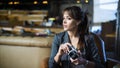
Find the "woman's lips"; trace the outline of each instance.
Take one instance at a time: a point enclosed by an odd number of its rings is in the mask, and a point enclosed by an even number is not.
[[[66,25],[62,25],[66,28],[68,26]]]

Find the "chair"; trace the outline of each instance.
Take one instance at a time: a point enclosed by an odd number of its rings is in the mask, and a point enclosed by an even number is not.
[[[105,46],[104,41],[101,39],[102,38],[94,33],[89,33],[92,35],[93,35],[95,42],[98,48],[98,52],[100,56],[100,59],[103,65],[106,67],[106,63],[107,61],[106,57]],[[41,64],[41,67],[39,68],[48,68],[48,63],[49,57],[45,58]]]
[[[48,64],[49,58],[50,57],[45,57],[42,61],[44,62],[41,62],[40,67],[41,68],[49,68]]]
[[[89,33],[92,34],[94,37],[94,39],[97,46],[99,55],[100,55],[100,59],[102,63],[102,65],[103,63],[106,68],[106,65],[107,59],[106,55],[105,46],[104,42],[101,37],[97,35],[94,33]]]

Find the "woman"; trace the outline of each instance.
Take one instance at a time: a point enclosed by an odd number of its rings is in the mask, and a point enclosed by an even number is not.
[[[89,35],[87,27],[88,22],[87,20],[87,16],[82,12],[80,7],[74,6],[70,7],[67,7],[67,8],[63,10],[63,24],[64,32],[62,32],[58,34],[55,35],[54,40],[52,45],[52,49],[51,54],[49,61],[49,68],[60,68],[58,67],[65,68],[102,68],[103,66],[101,65],[98,53],[98,51],[97,47],[96,47],[92,37],[93,36]],[[70,54],[71,50],[72,49],[76,51],[72,54]],[[74,57],[73,55],[74,53]]]

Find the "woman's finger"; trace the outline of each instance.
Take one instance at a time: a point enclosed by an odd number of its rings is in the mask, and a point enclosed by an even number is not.
[[[75,60],[71,58],[70,57],[71,62],[76,65],[80,64],[79,63],[78,59],[75,59]]]
[[[80,50],[78,50],[78,55],[81,57],[82,54]]]
[[[75,62],[79,59],[74,59],[70,58],[71,62]]]
[[[62,51],[65,53],[69,52],[68,51],[68,48],[66,44],[62,44],[61,47]]]
[[[72,46],[70,43],[64,43],[67,45]]]
[[[69,43],[66,43],[67,48],[68,52],[70,51],[69,46],[73,46]]]

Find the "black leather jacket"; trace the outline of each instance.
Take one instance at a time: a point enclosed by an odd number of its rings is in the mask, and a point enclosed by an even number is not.
[[[84,53],[83,57],[88,60],[91,61],[93,61],[95,64],[95,68],[103,68],[102,63],[101,65],[100,58],[98,52],[98,50],[94,41],[94,38],[90,35],[85,35],[85,47],[82,51],[83,55]],[[66,32],[62,32],[60,33],[55,35],[52,45],[51,55],[49,61],[49,68],[58,68],[61,66],[59,64],[54,61],[54,58],[58,51],[60,44],[62,44],[70,41],[68,33],[65,31]],[[60,59],[61,64],[62,62],[62,67],[60,68],[71,68],[71,63],[69,58],[71,58],[67,55],[69,54],[64,54]]]

